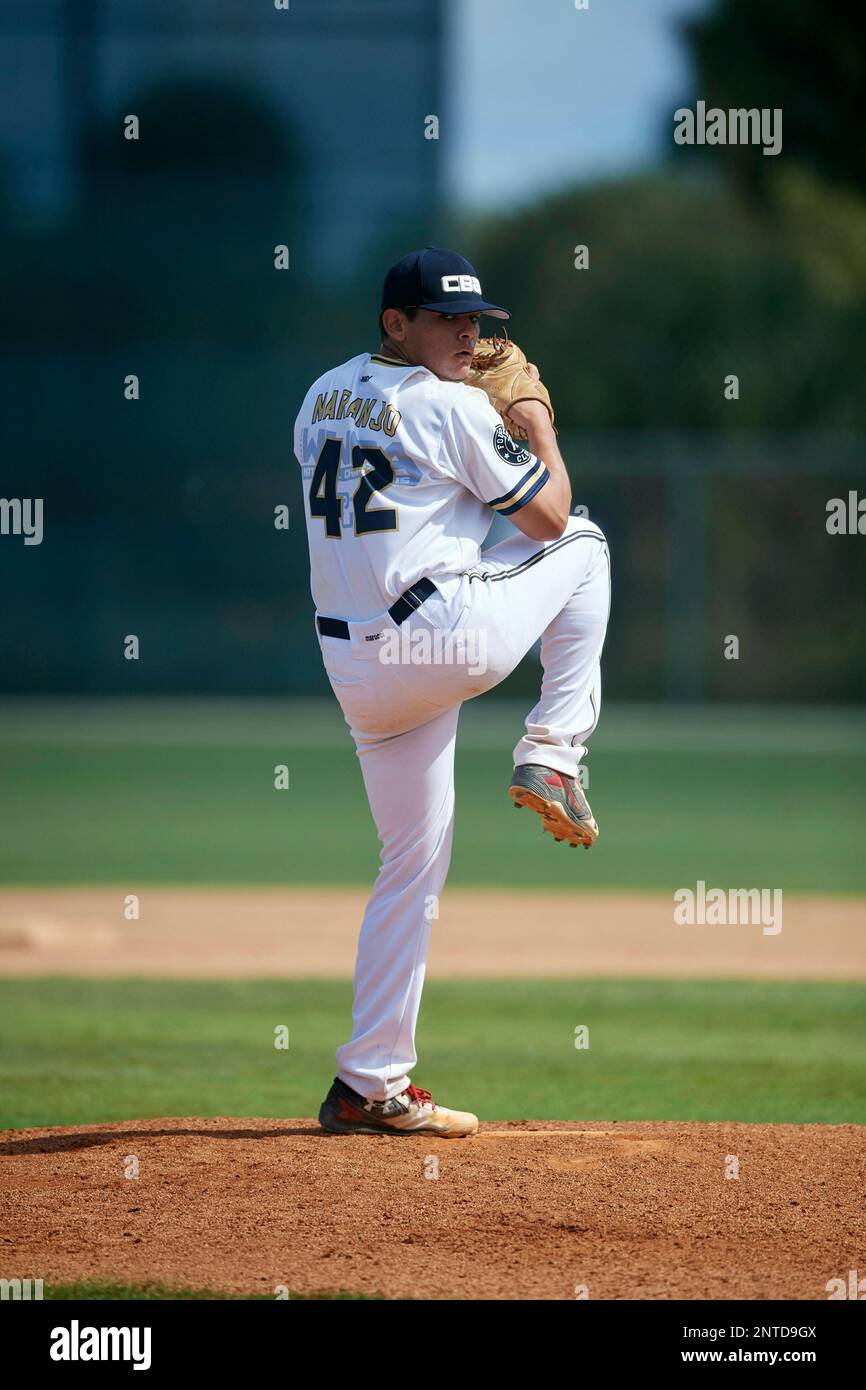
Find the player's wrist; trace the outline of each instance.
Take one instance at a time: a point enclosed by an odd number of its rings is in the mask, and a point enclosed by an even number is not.
[[[538,428],[548,425],[552,429],[550,414],[546,406],[542,401],[534,399],[526,399],[515,404],[509,408],[509,416],[515,424],[525,429]]]
[[[540,413],[536,412],[521,422],[515,420],[515,424],[520,423],[522,431],[526,437],[529,448],[535,454],[546,458],[557,456],[559,452],[556,432],[545,407],[539,403],[533,402],[539,407]]]

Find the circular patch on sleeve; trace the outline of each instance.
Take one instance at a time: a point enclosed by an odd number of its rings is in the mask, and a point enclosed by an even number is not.
[[[494,432],[493,442],[495,451],[504,462],[516,466],[523,466],[530,462],[533,456],[522,444],[517,444],[503,425],[498,425]]]

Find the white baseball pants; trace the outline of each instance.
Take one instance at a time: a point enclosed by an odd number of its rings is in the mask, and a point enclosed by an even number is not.
[[[601,694],[600,658],[610,611],[610,563],[607,543],[601,530],[586,518],[572,517],[561,539],[536,542],[520,533],[482,553],[479,565],[464,574],[435,578],[438,591],[400,626],[386,613],[366,622],[349,622],[350,640],[317,634],[327,675],[352,733],[381,846],[379,872],[361,925],[355,972],[351,1039],[336,1050],[338,1077],[368,1099],[389,1099],[405,1089],[417,1060],[414,1039],[426,967],[433,908],[446,880],[450,860],[454,812],[454,753],[460,703],[498,685],[541,637],[542,684],[539,701],[526,717],[525,732],[513,749],[513,764],[536,763],[574,774],[598,720]]]

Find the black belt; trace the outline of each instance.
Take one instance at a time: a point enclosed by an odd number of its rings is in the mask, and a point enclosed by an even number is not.
[[[388,610],[389,614],[397,624],[402,624],[408,616],[422,605],[425,600],[438,591],[432,581],[426,578],[421,578],[402,595]],[[330,636],[348,640],[350,636],[349,625],[345,620],[317,615],[317,625],[321,636]]]

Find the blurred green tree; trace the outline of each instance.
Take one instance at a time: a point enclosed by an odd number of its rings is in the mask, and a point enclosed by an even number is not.
[[[787,246],[820,296],[841,303],[866,301],[866,15],[862,6],[834,0],[817,5],[808,0],[722,0],[711,13],[685,21],[681,27],[694,64],[696,94],[714,108],[778,108],[782,113],[782,152],[767,158],[759,146],[734,144],[692,148],[688,154],[699,161],[718,163],[753,210],[773,219],[784,230]]]
[[[565,192],[507,218],[487,219],[463,230],[460,244],[481,270],[487,292],[513,311],[510,330],[537,362],[552,393],[562,427],[697,428],[862,428],[866,417],[860,367],[866,353],[866,317],[859,293],[835,294],[836,267],[820,276],[818,261],[809,272],[798,256],[795,232],[785,222],[757,217],[727,183],[707,173],[667,170],[659,173]],[[740,377],[740,399],[726,401],[722,383],[732,373]],[[575,269],[575,246],[589,247],[589,269]],[[801,190],[806,209],[814,206]],[[804,225],[796,233],[809,240]]]
[[[698,95],[712,106],[722,108],[782,108],[785,159],[798,161],[816,175],[866,193],[866,105],[864,101],[864,69],[866,65],[866,15],[862,6],[846,0],[766,0],[721,0],[715,9],[680,25],[693,59]],[[766,158],[755,145],[718,146],[725,163],[742,187],[757,195],[764,191],[779,157]]]

